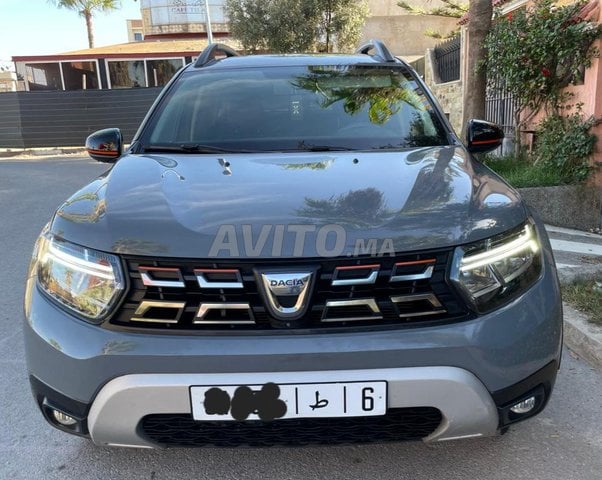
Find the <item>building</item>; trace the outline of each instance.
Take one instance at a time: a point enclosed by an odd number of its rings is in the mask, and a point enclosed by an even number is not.
[[[128,42],[136,42],[144,40],[144,36],[143,23],[141,19],[126,19],[127,26],[128,38]]]
[[[8,70],[0,70],[0,93],[9,92],[14,92],[18,90],[18,85],[17,76],[15,72]]]
[[[141,12],[144,35],[145,39],[170,38],[188,38],[193,37],[198,38],[200,34],[207,37],[207,21],[205,9],[205,0],[141,0]],[[228,37],[228,24],[224,10],[225,0],[209,0],[209,13],[211,22],[212,32],[215,37]]]
[[[165,85],[177,70],[194,59],[207,45],[206,39],[189,40],[145,41],[100,47],[69,52],[55,55],[33,56],[19,56],[13,57],[17,73],[24,78],[26,87],[28,91],[51,90],[73,90],[154,87]]]
[[[109,89],[121,88],[158,87],[165,85],[177,70],[194,59],[207,45],[205,0],[140,0],[142,20],[127,20],[129,43],[80,50],[50,55],[14,56],[13,60],[17,74],[24,79],[25,89],[29,91]],[[227,22],[224,15],[224,0],[209,0],[213,37],[236,48],[237,44],[228,38]]]

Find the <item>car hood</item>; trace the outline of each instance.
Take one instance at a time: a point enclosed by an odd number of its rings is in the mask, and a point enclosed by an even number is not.
[[[402,252],[452,246],[472,242],[504,231],[524,221],[527,214],[518,194],[491,171],[471,158],[462,147],[454,146],[391,152],[355,152],[235,154],[229,155],[163,154],[125,155],[110,170],[75,194],[58,209],[52,223],[53,233],[75,243],[99,250],[132,255],[192,258],[311,257]]]

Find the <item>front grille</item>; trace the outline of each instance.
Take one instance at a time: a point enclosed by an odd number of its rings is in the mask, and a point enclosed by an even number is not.
[[[193,420],[190,414],[162,414],[148,415],[141,420],[140,427],[142,434],[151,441],[162,446],[199,447],[239,447],[293,446],[323,444],[330,445],[360,443],[375,443],[397,441],[419,440],[433,433],[441,422],[442,416],[438,409],[430,407],[415,407],[411,408],[391,409],[383,416],[373,417],[285,419],[270,422],[254,421],[237,422],[233,421],[202,422]]]
[[[343,327],[376,327],[456,321],[469,318],[464,304],[445,281],[451,250],[439,250],[394,257],[375,258],[270,260],[263,262],[239,260],[213,262],[184,259],[152,259],[141,257],[126,257],[130,287],[123,305],[110,322],[114,326],[157,330],[161,332],[196,331],[278,331],[308,329],[320,329],[326,331]],[[308,294],[308,308],[302,316],[293,320],[276,318],[267,307],[257,280],[256,269],[263,268],[284,269],[291,272],[315,270],[315,280]]]

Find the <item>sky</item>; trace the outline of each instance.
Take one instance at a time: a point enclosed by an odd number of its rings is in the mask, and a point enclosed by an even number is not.
[[[0,0],[0,62],[10,62],[11,57],[17,55],[29,55],[52,54],[88,48],[85,21],[75,11],[57,8],[50,0]],[[98,12],[94,19],[95,46],[101,46],[127,42],[127,29],[126,20],[140,18],[140,3],[133,0],[121,0],[122,8],[108,13]]]

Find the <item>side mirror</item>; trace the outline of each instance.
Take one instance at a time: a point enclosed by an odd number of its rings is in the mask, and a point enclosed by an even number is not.
[[[110,128],[97,131],[87,137],[85,144],[86,151],[94,159],[101,162],[113,163],[122,155],[123,145],[123,139],[120,130],[116,128]]]
[[[480,120],[473,119],[468,121],[466,132],[467,149],[472,153],[484,153],[492,151],[501,146],[504,136],[503,130],[497,125],[493,123]]]

